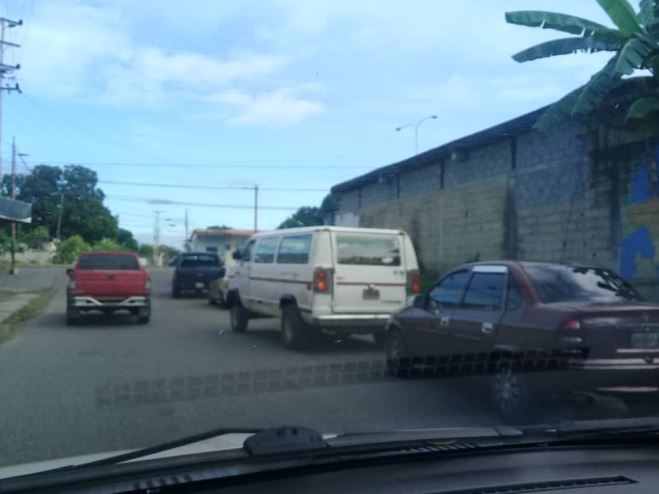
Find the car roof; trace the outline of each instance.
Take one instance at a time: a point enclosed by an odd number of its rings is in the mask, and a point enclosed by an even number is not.
[[[131,255],[135,256],[138,255],[134,252],[130,251],[119,251],[104,250],[100,251],[94,251],[84,252],[80,253],[80,256],[91,255],[101,254],[120,255]]]
[[[285,229],[262,232],[253,235],[251,238],[258,238],[276,235],[304,234],[322,231],[353,233],[393,234],[405,234],[404,230],[396,229],[384,229],[370,228],[348,227],[343,227],[324,225],[317,225],[319,226],[304,227]]]
[[[575,267],[590,268],[609,269],[602,267],[594,266],[581,263],[567,262],[528,261],[508,260],[494,260],[490,261],[481,261],[462,264],[453,270],[472,268],[476,266],[509,266],[507,267],[515,266],[523,268],[526,267],[542,267],[573,268]]]
[[[214,252],[185,252],[178,255],[183,256],[193,256],[204,255],[217,256],[218,254]]]

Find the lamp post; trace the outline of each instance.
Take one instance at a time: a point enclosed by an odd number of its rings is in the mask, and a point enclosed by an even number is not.
[[[414,127],[415,137],[415,141],[414,154],[416,155],[418,151],[418,133],[420,125],[425,121],[433,119],[437,119],[437,115],[430,115],[420,119],[415,123],[411,123],[400,126],[395,129],[398,132],[406,128],[410,127]]]

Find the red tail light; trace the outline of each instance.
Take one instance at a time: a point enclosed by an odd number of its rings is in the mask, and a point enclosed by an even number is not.
[[[410,272],[408,275],[408,292],[411,294],[421,294],[421,275],[417,272]]]
[[[314,277],[313,288],[314,292],[323,293],[327,293],[329,290],[329,279],[330,277],[328,271],[324,269],[319,269],[314,272]]]
[[[575,319],[570,319],[572,320],[569,320],[564,324],[562,328],[568,330],[577,330],[581,329],[581,324],[579,320]]]

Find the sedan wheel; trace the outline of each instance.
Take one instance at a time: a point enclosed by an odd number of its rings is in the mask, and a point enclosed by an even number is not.
[[[410,364],[402,334],[396,330],[391,330],[386,333],[385,342],[386,346],[387,370],[390,375],[396,377],[404,377],[410,374]]]
[[[525,376],[515,370],[512,365],[504,364],[497,370],[492,382],[492,393],[496,408],[504,420],[509,423],[519,424],[530,421],[531,403],[531,397],[526,378]]]

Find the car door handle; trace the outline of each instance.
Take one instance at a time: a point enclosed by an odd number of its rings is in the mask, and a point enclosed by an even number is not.
[[[493,332],[494,328],[494,324],[490,322],[483,322],[481,328],[482,333],[487,334],[489,334]]]
[[[450,321],[450,318],[446,316],[440,318],[440,325],[443,326],[448,326]]]

